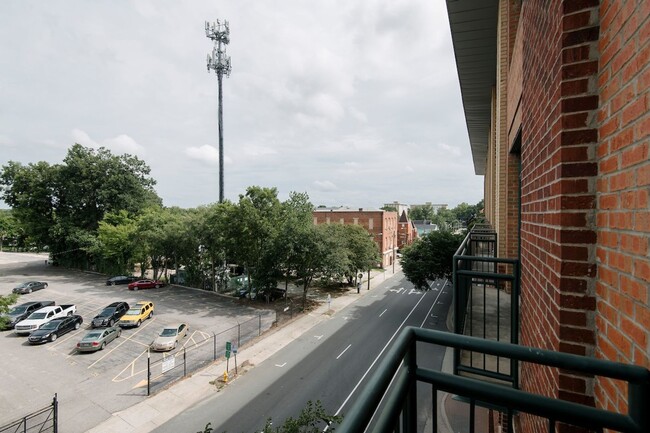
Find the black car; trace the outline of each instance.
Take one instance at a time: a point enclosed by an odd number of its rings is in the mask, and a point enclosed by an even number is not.
[[[48,287],[48,285],[46,282],[30,281],[21,284],[14,288],[11,292],[18,294],[26,294],[31,293],[34,291],[44,289]]]
[[[60,336],[70,331],[79,329],[83,321],[82,317],[78,315],[73,315],[61,318],[54,319],[44,324],[38,329],[30,333],[27,341],[31,344],[45,343],[49,341],[55,341]]]
[[[114,302],[109,305],[102,310],[98,315],[93,318],[91,325],[92,328],[103,327],[111,327],[118,322],[121,317],[129,310],[129,304],[126,302]]]
[[[129,284],[130,283],[138,280],[138,277],[132,276],[127,276],[121,275],[119,276],[114,276],[110,278],[106,281],[106,285],[114,286],[117,285]]]
[[[55,305],[55,301],[36,301],[32,302],[29,302],[18,305],[12,308],[5,316],[9,321],[4,329],[13,329],[16,323],[27,318],[30,314],[39,309],[46,306],[50,306]]]

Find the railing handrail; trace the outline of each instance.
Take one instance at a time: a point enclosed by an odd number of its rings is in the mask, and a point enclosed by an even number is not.
[[[468,396],[474,400],[495,402],[513,409],[546,417],[552,420],[587,427],[602,427],[637,433],[646,432],[650,424],[647,406],[650,401],[650,371],[642,367],[610,361],[493,341],[451,333],[412,327],[407,327],[401,333],[345,417],[337,431],[344,433],[364,431],[396,373],[406,369],[411,379],[411,387],[419,379],[433,384],[436,389]],[[621,414],[576,403],[555,399],[470,378],[418,368],[412,366],[417,341],[505,356],[545,366],[555,367],[628,381],[628,415]],[[405,395],[400,398],[393,396],[387,400],[395,404],[403,403]],[[395,412],[395,407],[387,407],[387,411]]]

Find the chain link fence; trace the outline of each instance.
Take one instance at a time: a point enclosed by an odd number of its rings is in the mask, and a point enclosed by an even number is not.
[[[230,342],[236,348],[244,346],[249,342],[258,337],[277,324],[276,315],[272,310],[217,333],[201,333],[193,337],[192,344],[187,344],[181,349],[173,353],[168,354],[164,353],[162,359],[152,360],[149,354],[147,361],[147,395],[165,388],[174,382],[199,369],[210,364],[225,355],[226,343]]]

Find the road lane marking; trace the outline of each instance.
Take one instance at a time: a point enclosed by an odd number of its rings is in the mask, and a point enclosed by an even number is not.
[[[286,362],[280,365],[281,364],[275,364],[276,367],[282,368],[287,364]]]
[[[403,321],[398,327],[394,333],[388,341],[366,371],[358,382],[353,389],[346,398],[334,415],[337,416],[340,414],[343,408],[354,394],[370,371],[378,361],[399,332],[418,306],[426,297],[422,295],[412,309]],[[329,426],[326,426],[323,431],[327,431]]]
[[[315,339],[319,340],[323,338],[323,335],[315,335],[314,338],[317,338]]]
[[[379,317],[383,317],[381,316],[388,310],[386,309],[383,311],[382,312],[379,316]]]
[[[335,358],[338,360],[351,346],[351,344],[350,344]]]
[[[404,290],[404,287],[400,287],[399,289],[391,289],[388,291],[394,292],[399,294],[400,293]]]

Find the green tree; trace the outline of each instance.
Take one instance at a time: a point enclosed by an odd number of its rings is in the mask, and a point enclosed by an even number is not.
[[[435,213],[432,204],[426,204],[424,205],[419,205],[411,207],[409,211],[409,216],[410,220],[427,220],[431,221],[435,218]]]
[[[98,241],[93,252],[98,256],[104,259],[108,263],[103,267],[110,273],[120,274],[124,273],[129,274],[133,272],[135,253],[137,246],[135,242],[135,234],[137,231],[137,221],[133,218],[129,216],[128,212],[122,210],[116,213],[107,213],[99,224],[97,237]]]
[[[350,265],[346,273],[348,279],[348,283],[351,284],[356,280],[357,274],[361,271],[366,271],[372,268],[380,260],[379,251],[376,244],[373,242],[372,238],[363,227],[356,225],[344,225],[344,231],[345,241]]]
[[[13,293],[8,295],[0,295],[0,329],[5,329],[9,321],[8,317],[4,315],[10,311],[10,306],[16,303],[17,299],[18,299],[18,295]]]
[[[230,239],[237,239],[237,248],[232,252],[234,260],[246,268],[249,287],[252,287],[251,280],[255,282],[255,288],[262,289],[275,285],[278,278],[278,270],[274,267],[273,252],[273,246],[278,230],[281,211],[281,204],[277,196],[277,189],[252,186],[247,189],[246,194],[240,196],[233,218],[230,222]]]
[[[386,211],[390,211],[397,212],[397,210],[398,210],[396,206],[389,205],[385,205],[380,208],[380,209]]]
[[[51,166],[44,162],[24,166],[19,163],[10,161],[0,172],[0,187],[3,200],[11,206],[26,235],[38,246],[49,246],[51,252],[63,265],[87,267],[93,259],[92,252],[96,250],[96,237],[100,222],[108,212],[116,213],[123,210],[135,215],[141,209],[151,206],[160,206],[161,202],[153,188],[155,181],[149,177],[149,169],[144,162],[131,155],[116,156],[103,147],[97,150],[76,144],[69,149],[62,164]]]
[[[425,290],[429,288],[428,282],[440,278],[450,278],[453,270],[453,256],[462,241],[462,235],[457,235],[447,231],[434,231],[428,233],[403,250],[403,255],[401,261],[402,270],[409,281],[414,284],[417,288]]]
[[[18,222],[13,215],[11,210],[0,210],[0,251],[1,253],[6,242],[11,240],[14,244],[16,242],[21,233],[21,228]]]

